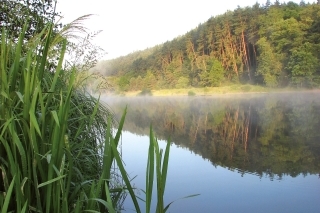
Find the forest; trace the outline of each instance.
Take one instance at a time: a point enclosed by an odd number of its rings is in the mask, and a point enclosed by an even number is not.
[[[306,3],[302,0],[299,4],[293,2],[281,3],[277,0],[273,4],[268,0],[264,5],[256,4],[250,7],[243,8],[239,7],[232,11],[228,11],[223,14],[212,17],[206,22],[201,24],[184,35],[150,48],[132,53],[128,55],[113,59],[99,62],[91,71],[102,76],[97,84],[101,85],[104,90],[107,84],[120,91],[136,91],[144,89],[167,89],[197,87],[216,87],[233,84],[249,84],[275,88],[293,87],[298,88],[317,88],[320,84],[320,0],[316,3]]]

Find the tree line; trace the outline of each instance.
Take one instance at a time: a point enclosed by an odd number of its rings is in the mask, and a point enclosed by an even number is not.
[[[108,76],[108,81],[122,91],[148,89],[199,87],[214,87],[232,83],[251,84],[263,85],[269,87],[317,87],[320,83],[320,54],[319,50],[320,40],[320,3],[306,3],[302,0],[299,5],[293,2],[281,3],[277,1],[272,4],[268,0],[265,5],[256,4],[250,7],[243,8],[239,7],[233,11],[229,11],[223,14],[210,18],[207,22],[200,24],[194,29],[181,36],[157,46],[114,59],[100,62],[92,71]]]

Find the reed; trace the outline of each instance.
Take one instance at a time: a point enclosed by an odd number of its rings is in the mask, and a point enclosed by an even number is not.
[[[123,200],[125,186],[121,185],[121,180],[117,182],[117,174],[111,165],[113,161],[102,156],[103,151],[109,150],[105,138],[109,137],[106,130],[114,124],[111,118],[107,123],[107,118],[111,116],[110,110],[104,106],[100,104],[98,100],[85,93],[81,88],[75,88],[76,70],[71,70],[67,76],[66,71],[62,70],[62,63],[66,47],[66,40],[62,41],[58,63],[54,71],[48,71],[48,52],[53,41],[52,26],[48,25],[44,32],[45,40],[35,40],[30,46],[24,39],[24,28],[17,42],[10,40],[10,36],[3,29],[1,35],[0,74],[1,78],[0,85],[1,90],[0,101],[0,203],[1,213],[8,212],[67,212],[104,211],[115,212]]]
[[[50,50],[57,42],[52,35],[52,25],[48,25],[41,35],[28,44],[24,39],[25,26],[17,42],[10,40],[10,36],[3,29],[1,36],[0,59],[0,156],[0,213],[15,212],[75,213],[84,212],[121,212],[121,206],[128,192],[135,206],[137,212],[141,212],[137,197],[131,184],[130,179],[124,167],[118,148],[126,114],[125,110],[114,135],[115,124],[111,111],[97,99],[89,95],[80,87],[74,84],[77,78],[77,70],[74,68],[68,71],[62,69],[62,64],[67,44],[66,40],[61,39],[59,60],[54,70],[48,68],[48,54]],[[169,141],[164,152],[160,149],[151,127],[150,129],[150,144],[148,156],[148,164],[146,172],[146,211],[150,212],[154,178],[156,179],[157,191],[157,205],[156,212],[166,212],[171,203],[165,207],[163,200],[167,176],[170,146]]]

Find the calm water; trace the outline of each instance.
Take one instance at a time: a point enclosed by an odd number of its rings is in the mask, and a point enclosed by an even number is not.
[[[131,177],[137,176],[133,181],[137,188],[145,189],[145,172],[147,157],[149,127],[151,122],[160,141],[160,146],[165,147],[165,138],[170,137],[172,142],[167,183],[165,194],[165,203],[199,192],[200,196],[179,200],[170,206],[169,212],[295,212],[320,212],[320,95],[316,93],[300,93],[295,94],[228,96],[206,97],[138,98],[104,99],[119,117],[126,104],[128,109],[122,143],[122,152],[126,168]],[[133,205],[128,197],[124,205],[126,212],[133,212]],[[141,197],[145,196],[140,192]]]

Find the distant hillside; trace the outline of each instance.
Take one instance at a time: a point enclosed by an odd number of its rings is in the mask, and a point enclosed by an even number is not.
[[[302,87],[317,87],[320,83],[320,4],[307,4],[303,1],[299,4],[292,2],[281,4],[277,1],[273,4],[261,6],[258,3],[250,7],[236,9],[210,19],[184,35],[160,45],[141,51],[135,52],[126,56],[106,61],[101,61],[93,70],[109,77],[109,81],[120,90],[126,91],[131,90],[173,88],[216,86],[232,83],[247,83],[265,85],[269,87],[297,86]]]

